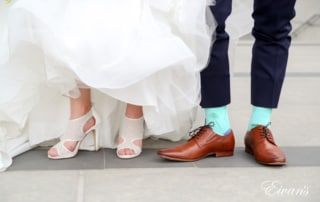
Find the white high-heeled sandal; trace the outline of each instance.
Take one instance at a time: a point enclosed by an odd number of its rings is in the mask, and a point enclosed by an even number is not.
[[[51,148],[55,148],[57,152],[57,156],[52,156],[48,154],[48,158],[53,159],[62,159],[71,158],[77,155],[80,146],[85,137],[91,133],[93,137],[94,141],[94,150],[96,151],[99,149],[97,143],[97,136],[96,132],[97,126],[100,122],[100,120],[97,114],[93,108],[89,111],[89,112],[82,116],[76,119],[69,120],[65,133],[60,137],[60,142],[59,142]],[[86,125],[91,118],[95,118],[95,125],[85,131],[83,131],[84,126]],[[77,142],[73,151],[70,151],[65,145],[66,142]]]
[[[134,143],[138,140],[143,141],[144,120],[143,117],[136,119],[132,119],[125,117],[120,131],[119,138],[123,141],[117,145],[117,150],[116,152],[118,157],[123,159],[127,159],[136,157],[140,155],[143,149]],[[134,154],[119,154],[119,151],[124,149],[129,149],[133,150]],[[132,124],[132,121],[137,122]]]

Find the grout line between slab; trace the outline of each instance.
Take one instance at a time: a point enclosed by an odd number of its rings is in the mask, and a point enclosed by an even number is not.
[[[76,201],[79,202],[83,202],[84,200],[84,174],[82,170],[80,170],[79,173],[78,190],[77,188],[77,197]]]
[[[193,166],[193,167],[197,168],[198,166],[197,167],[196,162],[191,162]]]
[[[106,149],[103,149],[103,169],[106,169]]]

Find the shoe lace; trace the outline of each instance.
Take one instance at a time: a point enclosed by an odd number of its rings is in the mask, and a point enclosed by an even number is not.
[[[209,122],[209,123],[203,126],[201,126],[189,132],[189,135],[191,138],[192,139],[196,137],[204,131],[204,128],[211,127],[211,129],[214,125],[214,122]]]
[[[273,137],[269,129],[268,128],[271,124],[271,123],[270,121],[267,125],[262,127],[260,135],[265,138],[270,142],[274,144],[275,144],[274,141]]]

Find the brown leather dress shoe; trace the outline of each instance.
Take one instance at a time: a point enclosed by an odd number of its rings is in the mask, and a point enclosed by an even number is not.
[[[271,130],[264,126],[257,126],[250,131],[246,133],[245,138],[245,151],[250,154],[252,154],[257,162],[262,164],[271,165],[283,165],[286,163],[286,159],[284,154],[280,149],[275,143]]]
[[[233,155],[235,142],[232,130],[228,135],[220,136],[213,132],[210,126],[206,125],[199,128],[195,133],[190,140],[184,144],[173,148],[161,149],[157,153],[160,157],[171,160],[180,161],[195,161],[206,157],[210,155],[215,155],[216,157],[231,156]]]

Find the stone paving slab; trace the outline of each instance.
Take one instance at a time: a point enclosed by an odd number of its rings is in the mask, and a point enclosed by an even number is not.
[[[145,149],[138,158],[128,159],[119,159],[116,155],[114,149],[103,149],[98,152],[94,152],[80,151],[76,158],[61,160],[51,160],[46,157],[47,150],[43,149],[36,149],[28,152],[15,158],[13,165],[9,168],[7,172],[18,171],[32,171],[37,170],[41,171],[46,170],[84,170],[120,168],[118,169],[131,168],[188,168],[192,167],[207,168],[219,168],[223,167],[228,168],[236,167],[240,168],[265,167],[262,165],[258,164],[254,161],[253,157],[245,152],[243,147],[239,147],[235,149],[234,156],[230,157],[217,158],[212,156],[195,162],[177,162],[165,160],[156,155],[157,149]],[[282,149],[285,153],[287,158],[287,165],[284,167],[320,167],[320,147],[315,146],[313,147],[282,147]]]
[[[121,202],[125,201],[136,202],[151,202],[177,201],[192,202],[196,201],[201,202],[224,201],[228,202],[233,201],[291,201],[300,201],[316,202],[320,201],[320,190],[319,177],[320,167],[267,167],[233,168],[200,168],[191,167],[187,168],[147,168],[91,170],[49,171],[16,171],[1,173],[0,178],[1,187],[0,192],[0,202],[36,202],[34,201],[60,202],[68,201],[77,202],[99,202],[104,201]]]

